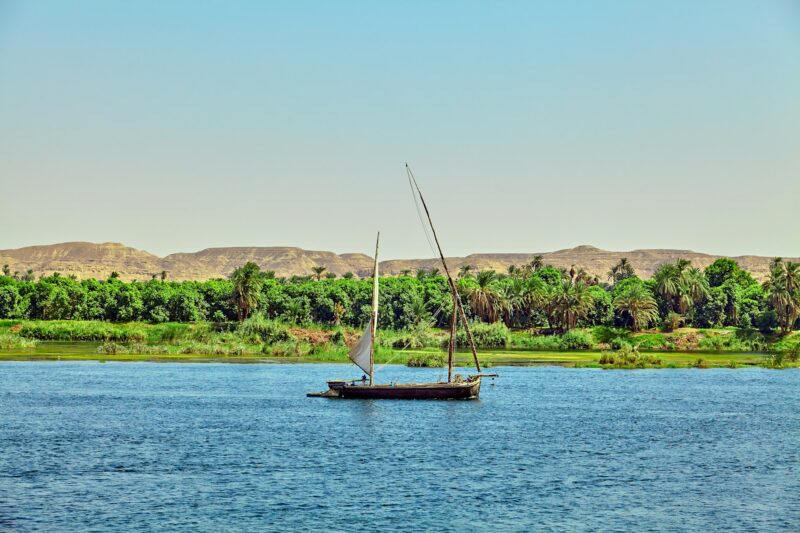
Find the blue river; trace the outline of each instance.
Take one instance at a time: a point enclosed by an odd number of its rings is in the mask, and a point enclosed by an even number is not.
[[[0,530],[29,531],[800,531],[800,371],[751,369],[614,371],[552,368],[498,368],[494,386],[486,378],[479,402],[354,401],[306,398],[306,392],[322,390],[326,379],[357,376],[347,365],[297,364],[277,365],[17,362],[0,364]],[[392,366],[384,369],[382,380],[427,381],[440,377],[440,371]]]

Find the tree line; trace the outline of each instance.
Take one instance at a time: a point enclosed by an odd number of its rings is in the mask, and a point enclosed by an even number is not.
[[[467,265],[458,271],[457,284],[469,318],[487,323],[502,322],[510,328],[544,328],[564,332],[576,327],[611,325],[638,330],[656,326],[669,330],[683,326],[706,328],[730,326],[787,332],[800,326],[800,264],[773,259],[767,281],[759,283],[732,259],[719,259],[702,271],[684,259],[661,265],[650,280],[640,279],[626,258],[617,262],[603,281],[578,268],[560,269],[544,264],[539,256],[529,263],[510,266],[507,272],[478,271]],[[0,319],[143,321],[150,322],[241,321],[255,313],[290,323],[362,326],[369,320],[372,287],[370,279],[356,279],[351,273],[339,278],[317,266],[311,275],[280,278],[251,262],[235,270],[227,280],[168,282],[164,273],[147,281],[122,282],[115,273],[105,280],[81,280],[56,273],[36,279],[30,272],[21,276],[4,267],[0,282]],[[380,328],[401,330],[421,326],[448,327],[453,306],[446,279],[435,269],[382,278],[379,317]]]

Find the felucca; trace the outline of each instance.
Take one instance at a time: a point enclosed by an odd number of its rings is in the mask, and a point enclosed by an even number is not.
[[[375,368],[374,359],[378,312],[379,287],[378,256],[380,232],[377,237],[374,262],[371,318],[362,336],[349,352],[349,356],[353,363],[366,373],[364,378],[355,380],[331,380],[327,382],[329,390],[318,393],[309,393],[307,396],[331,398],[354,399],[399,399],[440,400],[451,399],[466,400],[479,398],[482,377],[496,377],[496,374],[481,374],[481,369],[474,341],[456,285],[450,273],[430,216],[427,206],[410,168],[406,165],[407,174],[412,187],[420,199],[429,223],[442,265],[447,278],[453,302],[453,310],[450,323],[450,335],[448,347],[448,378],[446,382],[376,384],[374,380]],[[477,373],[463,378],[459,375],[453,375],[456,330],[459,317],[465,330],[471,349]]]

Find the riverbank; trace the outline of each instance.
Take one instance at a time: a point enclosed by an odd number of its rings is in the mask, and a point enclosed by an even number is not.
[[[86,361],[109,362],[157,362],[161,363],[208,362],[242,364],[269,363],[350,363],[345,351],[321,351],[298,356],[277,356],[266,354],[225,355],[208,353],[120,353],[114,354],[102,353],[102,343],[86,342],[40,342],[35,347],[0,350],[0,361]],[[479,355],[482,364],[487,367],[498,366],[555,366],[585,368],[613,367],[615,365],[601,363],[604,357],[608,357],[609,352],[602,351],[549,352],[514,350],[482,350]],[[645,368],[739,368],[761,366],[770,366],[770,355],[762,353],[706,352],[651,352],[646,355],[658,358],[659,364],[644,364]],[[390,352],[384,351],[376,356],[376,363],[406,365],[413,358],[433,357],[441,353],[432,349],[421,349]],[[456,365],[462,367],[469,367],[473,364],[471,352],[458,352],[456,356]],[[798,364],[786,361],[782,367],[792,367]],[[635,364],[621,366],[636,368]]]
[[[243,324],[185,323],[148,324],[142,323],[111,323],[99,321],[0,321],[0,361],[112,361],[269,363],[348,363],[347,347],[353,343],[360,332],[350,328],[301,327],[269,321],[254,321]],[[574,367],[631,368],[698,368],[763,366],[773,368],[798,367],[797,356],[791,351],[799,339],[797,334],[775,340],[760,334],[733,329],[700,330],[685,328],[668,333],[651,331],[634,334],[618,328],[599,327],[574,330],[566,335],[550,335],[527,331],[504,331],[500,328],[484,325],[478,329],[480,360],[484,366],[529,366],[544,365]],[[442,367],[447,331],[429,329],[421,332],[381,331],[375,357],[376,364]],[[457,366],[472,366],[472,354],[462,348],[456,355]],[[788,346],[790,350],[775,349]],[[768,349],[749,349],[763,346]]]

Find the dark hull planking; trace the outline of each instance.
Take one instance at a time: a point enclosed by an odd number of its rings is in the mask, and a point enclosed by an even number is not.
[[[461,400],[478,399],[480,391],[481,379],[477,377],[461,383],[448,383],[444,382],[419,384],[375,385],[356,385],[343,382],[329,382],[330,390],[322,394],[323,397],[349,399],[394,399],[417,400]]]

